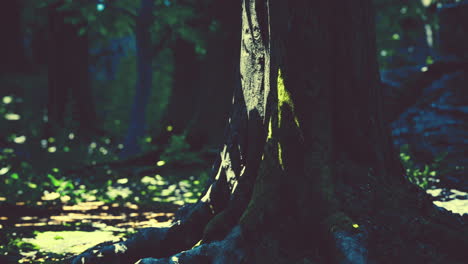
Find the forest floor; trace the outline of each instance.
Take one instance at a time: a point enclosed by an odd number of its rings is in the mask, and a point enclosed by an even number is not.
[[[106,241],[117,241],[135,233],[139,228],[158,227],[164,227],[170,225],[175,213],[180,206],[196,201],[192,198],[194,187],[197,193],[200,189],[189,185],[197,182],[193,178],[175,183],[164,181],[162,177],[152,177],[146,176],[132,183],[127,180],[120,180],[117,187],[107,188],[112,191],[114,189],[121,192],[113,201],[107,201],[91,198],[86,201],[76,202],[65,201],[58,196],[53,194],[43,195],[41,200],[31,203],[19,202],[9,203],[6,197],[0,197],[0,263],[4,264],[15,263],[55,263],[59,260]],[[468,213],[468,194],[454,189],[429,189],[429,193],[438,199],[435,204],[455,213],[461,214]],[[162,188],[160,193],[156,194],[152,199],[134,201],[136,197],[142,196],[143,190],[157,188],[158,184]],[[128,196],[122,199],[126,192]]]
[[[15,263],[53,263],[67,256],[80,253],[86,249],[106,241],[117,241],[135,233],[137,229],[151,227],[162,227],[170,225],[176,211],[182,205],[196,201],[193,197],[198,196],[200,191],[200,181],[192,179],[183,179],[176,182],[170,182],[158,175],[141,177],[139,181],[129,181],[125,178],[118,180],[113,184],[107,186],[107,199],[94,195],[95,191],[87,191],[86,199],[78,202],[66,199],[58,193],[50,192],[45,192],[40,200],[23,202],[17,200],[9,203],[9,197],[0,197],[0,263],[4,264]],[[158,189],[157,193],[151,191]]]
[[[128,203],[124,204],[113,203],[108,205],[103,202],[83,202],[73,205],[39,206],[32,208],[20,203],[7,206],[0,206],[2,227],[0,243],[2,244],[0,262],[5,264],[12,263],[52,263],[66,256],[80,253],[86,249],[106,241],[116,241],[133,233],[140,228],[169,226],[178,206],[154,206],[150,208],[141,207],[135,204]]]

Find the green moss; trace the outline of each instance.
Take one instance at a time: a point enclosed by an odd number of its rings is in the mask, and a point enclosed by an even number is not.
[[[268,133],[267,140],[271,139],[273,136],[272,120],[270,117],[268,128]]]
[[[281,124],[282,112],[282,107],[287,106],[289,106],[291,110],[294,115],[294,120],[297,127],[301,127],[299,125],[299,121],[297,117],[294,113],[295,113],[294,109],[294,105],[290,92],[286,90],[283,77],[280,69],[279,68],[278,73],[277,85],[278,103],[278,120],[279,124]]]
[[[278,149],[278,160],[280,165],[283,170],[284,168],[282,153],[282,150],[280,142],[277,143]]]
[[[293,103],[291,99],[290,94],[285,88],[284,82],[283,78],[281,74],[281,70],[279,68],[278,75],[277,85],[278,103],[278,119],[279,123],[281,123],[282,113],[281,108],[282,110],[283,105],[286,104],[292,107],[293,107]]]

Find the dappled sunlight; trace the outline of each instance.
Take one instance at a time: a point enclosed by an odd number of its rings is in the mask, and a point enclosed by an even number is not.
[[[88,248],[107,241],[117,241],[127,234],[134,233],[138,228],[161,227],[169,227],[172,223],[174,212],[158,212],[141,210],[138,205],[128,202],[123,204],[113,203],[108,204],[100,201],[95,201],[62,206],[52,214],[44,215],[45,211],[39,215],[34,215],[35,211],[31,211],[29,215],[20,216],[14,215],[3,216],[0,212],[0,229],[12,231],[16,234],[28,233],[28,230],[36,230],[33,235],[19,236],[22,242],[29,246],[21,251],[22,259],[21,263],[28,263],[38,259],[37,255],[48,254],[45,259],[52,259],[54,254],[62,255],[77,254]],[[15,211],[21,211],[28,212],[29,210],[24,203],[20,203]]]
[[[468,193],[453,189],[443,190],[445,189],[433,189],[427,190],[427,193],[441,200],[434,201],[433,203],[437,206],[441,207],[453,213],[463,215],[468,213]]]
[[[22,135],[24,136],[18,136],[14,138],[14,142],[18,144],[22,144],[25,143],[26,139],[26,136]]]
[[[24,241],[38,246],[42,250],[48,252],[59,254],[73,253],[74,254],[80,253],[86,249],[106,241],[118,241],[122,236],[117,236],[108,231],[95,231],[91,232],[81,231],[48,231],[38,233],[35,238],[25,238]]]
[[[3,103],[5,104],[9,104],[13,101],[13,97],[11,96],[4,96],[2,100]]]
[[[8,120],[12,121],[16,121],[21,119],[21,116],[19,114],[13,113],[8,113],[4,115],[5,119]]]
[[[6,166],[8,167],[4,167],[0,169],[0,175],[4,175],[4,174],[8,173],[9,169],[10,171],[10,166]]]
[[[434,204],[440,207],[442,207],[453,213],[462,215],[467,214],[468,214],[468,201],[467,199],[463,200],[459,199],[452,199],[454,200],[444,201],[434,201]]]

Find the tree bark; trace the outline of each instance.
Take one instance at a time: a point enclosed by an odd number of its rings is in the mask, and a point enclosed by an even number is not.
[[[467,226],[462,220],[438,211],[424,193],[406,180],[402,166],[392,148],[389,129],[384,122],[382,97],[376,55],[373,15],[371,0],[353,1],[310,1],[242,0],[242,34],[240,64],[240,82],[235,94],[223,149],[213,168],[213,181],[200,201],[191,207],[183,210],[171,228],[146,230],[129,240],[98,249],[101,259],[89,252],[75,258],[75,263],[131,263],[143,257],[138,263],[401,263],[421,263],[436,259],[437,263],[464,263],[466,252],[456,251],[454,245],[468,246]]]

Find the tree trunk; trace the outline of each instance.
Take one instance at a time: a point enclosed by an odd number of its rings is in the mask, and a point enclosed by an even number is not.
[[[211,32],[207,38],[207,54],[199,67],[205,70],[200,75],[200,83],[201,91],[199,92],[195,114],[190,121],[188,128],[188,142],[196,148],[205,145],[212,145],[219,146],[223,141],[223,132],[229,115],[230,105],[232,99],[232,95],[236,85],[236,79],[239,75],[239,66],[240,20],[239,16],[240,10],[240,6],[238,1],[222,0],[216,2],[208,13],[216,19],[220,27],[219,31]]]
[[[27,61],[24,53],[23,38],[21,19],[21,5],[19,1],[4,1],[0,10],[0,33],[2,36],[2,41],[0,41],[0,56],[1,60],[0,67],[0,73],[22,72],[27,70]]]
[[[172,227],[165,229],[149,229],[124,242],[102,247],[97,251],[102,257],[93,257],[91,251],[75,258],[75,263],[132,263],[141,258],[140,263],[386,263],[463,263],[467,256],[465,251],[457,251],[455,245],[468,246],[467,227],[461,220],[438,211],[424,193],[406,180],[402,167],[392,148],[389,130],[384,121],[376,55],[373,13],[370,0],[356,1],[307,1],[242,0],[242,34],[240,68],[240,87],[236,91],[223,149],[213,168],[213,182],[198,203],[189,208],[183,209]]]
[[[196,55],[194,45],[180,38],[175,40],[172,48],[174,56],[174,65],[173,84],[171,92],[170,101],[168,107],[166,120],[167,124],[173,126],[173,132],[178,134],[184,132],[188,123],[192,116],[195,105],[195,99],[197,96],[197,92],[201,90],[198,80],[199,72],[199,61]]]
[[[186,133],[188,143],[195,149],[199,149],[207,145],[218,146],[223,142],[222,138],[227,116],[229,112],[230,103],[238,73],[240,32],[240,21],[239,16],[240,6],[237,1],[224,0],[215,2],[208,11],[208,15],[216,20],[220,27],[216,32],[206,31],[207,54],[202,58],[198,58],[193,45],[182,39],[176,40],[173,47],[175,68],[174,75],[174,83],[168,108],[165,124],[174,127],[170,133],[161,133],[160,137],[164,142],[170,134]]]
[[[96,117],[92,93],[89,81],[88,62],[88,36],[79,34],[80,28],[86,26],[82,24],[76,25],[64,23],[65,16],[72,14],[62,13],[56,10],[56,6],[51,6],[49,12],[49,47],[48,70],[48,113],[49,121],[61,127],[65,126],[65,119],[66,107],[70,102],[74,102],[72,116],[79,124],[79,129],[81,133],[90,134],[95,129],[96,123]]]
[[[144,136],[146,125],[146,110],[152,86],[152,62],[151,35],[150,30],[153,20],[154,0],[141,0],[139,13],[136,19],[136,41],[137,79],[133,104],[132,106],[127,135],[124,144],[124,148],[121,154],[121,158],[125,158],[139,153],[140,151],[139,140]]]

